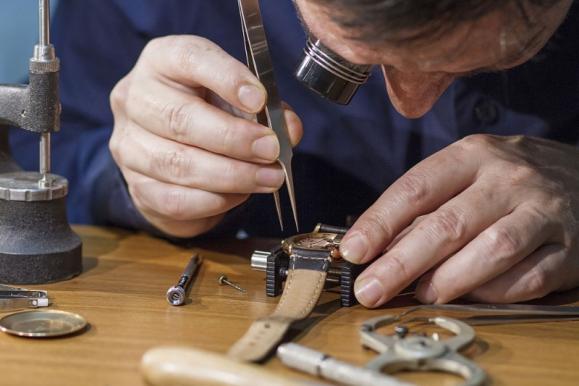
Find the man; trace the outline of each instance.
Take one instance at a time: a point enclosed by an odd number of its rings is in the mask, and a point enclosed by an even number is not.
[[[297,145],[294,167],[300,216],[306,229],[318,221],[341,224],[347,215],[361,215],[343,241],[342,252],[346,259],[360,264],[378,258],[356,281],[356,295],[363,305],[374,308],[388,301],[412,281],[420,278],[416,296],[423,302],[446,302],[461,296],[488,302],[516,302],[579,285],[579,5],[570,0],[391,0],[296,0],[305,29],[350,62],[378,64],[376,73],[348,107],[336,107],[303,89],[291,76],[305,38],[289,0],[261,1],[281,94],[296,110],[285,112],[292,142]],[[283,183],[283,176],[274,161],[280,148],[271,131],[250,119],[263,106],[266,96],[263,87],[240,61],[243,51],[236,1],[152,1],[95,0],[79,2],[62,1],[54,39],[63,62],[63,132],[56,138],[56,171],[70,177],[72,221],[120,224],[181,238],[242,229],[249,234],[272,234],[276,221],[270,197],[249,194],[274,192]],[[29,147],[27,139],[13,138],[17,157]],[[105,148],[114,125],[110,146],[118,171]],[[105,97],[111,92],[112,117]]]

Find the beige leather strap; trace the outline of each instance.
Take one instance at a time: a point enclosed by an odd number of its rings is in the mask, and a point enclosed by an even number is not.
[[[304,269],[290,269],[282,296],[274,312],[268,317],[256,320],[242,338],[235,343],[228,352],[229,356],[243,361],[258,362],[262,360],[278,345],[293,322],[304,319],[310,314],[316,305],[323,290],[327,273],[323,271]]]

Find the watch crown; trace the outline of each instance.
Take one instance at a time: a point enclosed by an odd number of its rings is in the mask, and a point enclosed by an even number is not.
[[[270,258],[271,253],[266,251],[257,250],[255,251],[254,251],[251,257],[251,267],[253,270],[262,271],[266,271],[267,267],[267,260],[269,256]]]

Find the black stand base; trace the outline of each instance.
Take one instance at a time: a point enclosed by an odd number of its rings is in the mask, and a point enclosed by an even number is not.
[[[38,284],[59,281],[69,279],[79,274],[82,270],[82,244],[80,238],[73,232],[68,224],[66,216],[65,197],[53,200],[30,202],[0,200],[0,283],[11,284]]]

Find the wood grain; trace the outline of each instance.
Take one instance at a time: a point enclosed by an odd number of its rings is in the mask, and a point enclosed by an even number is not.
[[[35,287],[48,290],[54,303],[52,308],[76,312],[84,316],[90,323],[90,328],[83,334],[62,339],[34,340],[0,334],[0,385],[142,385],[143,381],[138,369],[143,353],[156,346],[183,345],[223,353],[242,335],[253,320],[272,312],[278,300],[265,297],[263,273],[250,271],[248,258],[255,246],[263,249],[265,241],[212,240],[199,243],[195,248],[205,259],[191,292],[192,301],[183,307],[171,307],[165,300],[165,291],[177,281],[193,249],[184,249],[145,235],[116,230],[91,227],[75,227],[84,240],[84,272],[78,277],[68,281]],[[467,355],[487,371],[495,385],[579,385],[579,322],[555,323],[528,324],[476,327],[477,341],[466,351]],[[359,306],[348,309],[338,307],[336,293],[325,293],[313,316],[297,328],[294,340],[344,360],[360,364],[370,360],[374,354],[363,349],[358,342],[357,328],[365,319],[385,313],[398,312],[405,306],[415,304],[410,297],[400,297],[381,310],[366,310]],[[451,385],[460,383],[457,377],[437,374],[405,374],[402,378],[409,381],[432,385]],[[275,358],[264,365],[280,374],[301,378],[307,377],[284,368]],[[218,278],[223,273],[246,289],[246,294],[216,283]],[[576,293],[569,293],[565,298],[553,301],[569,303],[579,300]]]

